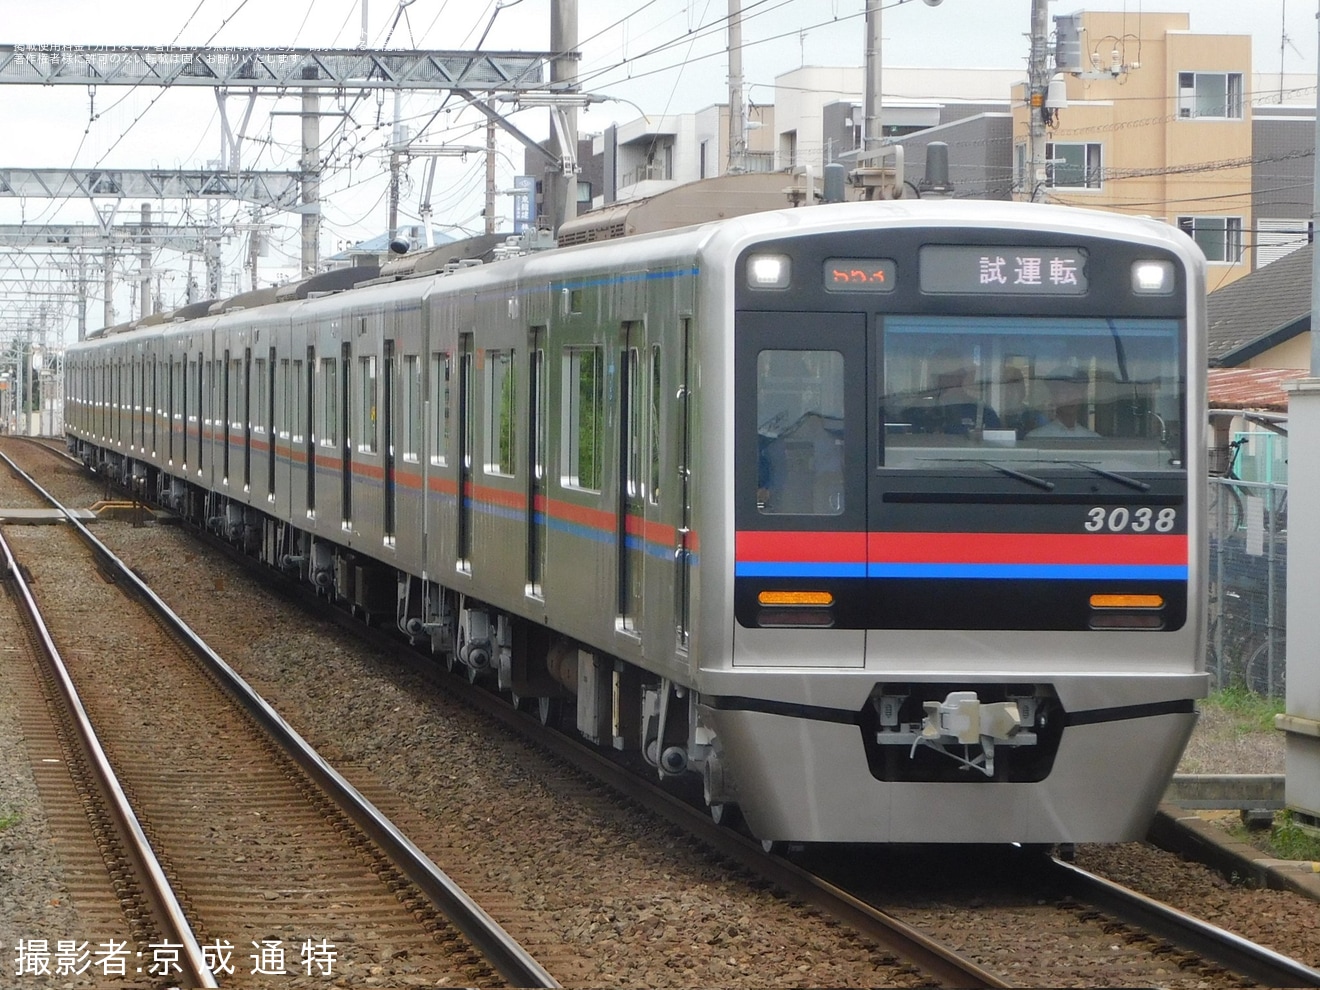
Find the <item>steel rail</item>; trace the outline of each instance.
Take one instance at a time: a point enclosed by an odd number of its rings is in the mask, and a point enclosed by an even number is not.
[[[932,976],[935,985],[964,988],[1004,988],[1013,986],[911,926],[780,857],[767,855],[760,844],[733,830],[717,826],[708,815],[572,737],[544,728],[533,718],[510,706],[507,700],[461,678],[439,677],[453,696],[622,795],[655,812],[732,862],[812,904],[870,937]],[[325,608],[324,600],[303,588],[275,578],[266,583],[355,637],[396,655],[406,663],[417,663],[420,654],[385,630],[365,624],[346,611]],[[252,573],[252,558],[237,551],[233,546],[204,532],[197,535],[208,545]]]
[[[1058,879],[1077,899],[1094,905],[1126,922],[1130,922],[1266,986],[1283,987],[1320,987],[1320,972],[1296,960],[1254,943],[1240,936],[1182,912],[1075,866],[1055,858],[1051,860]]]
[[[102,747],[75,687],[7,540],[0,533],[0,546],[9,578],[35,631],[63,703],[71,716],[77,742],[118,833],[124,849],[143,885],[144,895],[164,937],[180,950],[180,968],[186,971],[188,985],[201,988],[219,988],[195,935],[166,875],[149,842]]]
[[[534,719],[512,708],[506,700],[454,677],[454,693],[514,731],[629,798],[660,815],[728,859],[873,938],[933,977],[940,986],[1002,988],[1013,986],[911,926],[781,857],[767,855],[760,844],[730,829],[717,826],[708,815],[591,748],[563,734],[544,729]],[[415,659],[396,639],[381,637],[396,650]],[[380,633],[357,623],[362,633],[374,639]]]
[[[238,703],[269,733],[291,758],[374,843],[384,850],[388,856],[512,986],[553,988],[561,985],[515,940],[377,808],[322,757],[200,637],[121,560],[63,506],[2,453],[2,459],[60,511],[116,577],[152,609],[171,631],[183,640]]]

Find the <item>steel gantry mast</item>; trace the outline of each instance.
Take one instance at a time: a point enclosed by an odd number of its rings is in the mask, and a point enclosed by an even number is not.
[[[199,87],[215,89],[223,128],[221,157],[213,169],[192,170],[0,168],[0,197],[202,199],[211,204],[199,248],[208,258],[208,288],[215,295],[219,287],[219,200],[235,200],[253,204],[257,209],[301,213],[301,264],[305,275],[319,267],[321,150],[320,143],[320,94],[381,90],[449,91],[472,104],[529,147],[545,151],[493,111],[488,102],[494,99],[526,105],[553,105],[563,142],[554,167],[571,182],[576,172],[576,133],[564,101],[581,101],[576,82],[576,0],[553,0],[551,40],[554,52],[534,52],[263,47],[145,46],[61,44],[0,45],[0,85],[52,86]],[[239,151],[257,94],[301,96],[302,152],[297,171],[261,172],[240,169]],[[102,226],[69,235],[79,251],[102,249],[108,296],[116,255],[133,245],[144,253],[148,246],[193,246],[199,229],[189,226],[176,236],[171,227],[158,221],[129,232],[111,228],[115,207],[98,217]],[[231,93],[248,97],[238,136],[232,135],[224,101]],[[57,243],[62,232],[49,229],[34,233],[40,242]],[[107,298],[107,324],[113,318],[112,302]]]

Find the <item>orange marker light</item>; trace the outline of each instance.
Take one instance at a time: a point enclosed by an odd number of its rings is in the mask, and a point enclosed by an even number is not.
[[[763,606],[830,606],[835,602],[832,593],[825,591],[763,591],[758,594],[758,603]]]
[[[1092,608],[1102,609],[1125,608],[1156,609],[1164,607],[1165,602],[1162,596],[1158,595],[1126,594],[1095,594],[1090,596],[1089,602]]]

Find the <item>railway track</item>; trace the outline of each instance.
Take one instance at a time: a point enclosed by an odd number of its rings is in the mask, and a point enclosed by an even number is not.
[[[499,697],[458,677],[444,678],[436,671],[436,679],[467,704],[607,785],[610,789],[667,820],[761,882],[771,883],[790,897],[807,901],[911,962],[942,985],[996,987],[1025,984],[922,931],[920,912],[906,922],[904,911],[887,911],[885,893],[847,879],[857,863],[841,872],[814,869],[768,853],[755,840],[713,823],[695,794],[687,801],[642,777],[621,762],[543,726]],[[1035,904],[1030,912],[1038,922],[1048,913],[1056,916],[1054,923],[1075,933],[1077,919],[1094,927],[1108,944],[1116,928],[1121,928],[1134,981],[1156,983],[1170,973],[1195,973],[1198,984],[1238,986],[1245,980],[1267,986],[1320,986],[1320,971],[1055,858],[1047,861],[1034,850],[1017,857],[1027,863],[1024,896],[1038,902],[1041,889],[1050,891],[1050,902]],[[341,625],[384,649],[401,649],[393,639],[363,626],[349,614],[336,613]],[[993,861],[1004,856],[1002,850],[975,852]],[[986,911],[985,929],[993,930],[996,921]],[[980,896],[972,894],[970,908],[979,911]],[[870,875],[885,875],[886,867],[878,866]],[[1079,959],[1078,972],[1084,972],[1089,963]]]
[[[1320,986],[1320,972],[1295,960],[1117,884],[1063,861],[1051,859],[1049,869],[1054,875],[1051,879],[1077,900],[1094,905],[1116,916],[1126,923],[1155,934],[1262,985],[1287,987]]]
[[[767,854],[758,842],[712,822],[695,795],[686,802],[613,760],[558,733],[548,732],[492,694],[460,684],[454,686],[472,705],[665,819],[753,876],[813,905],[911,960],[946,986],[1056,985],[1066,975],[1010,969],[980,956],[967,941],[957,950],[947,938],[926,933],[947,928],[927,911],[894,904],[893,884],[915,887],[914,901],[929,901],[936,886],[948,912],[977,918],[989,942],[1021,950],[1016,938],[995,931],[1011,910],[986,892],[1010,888],[1038,938],[1054,930],[1078,944],[1077,974],[1085,973],[1092,963],[1084,957],[1086,939],[1077,922],[1095,929],[1111,967],[1116,931],[1134,985],[1159,985],[1173,975],[1192,974],[1198,986],[1240,986],[1245,982],[1278,987],[1320,986],[1319,970],[1037,850],[969,849],[961,859],[950,849],[832,849],[822,858],[809,853],[799,859]],[[926,873],[901,879],[894,863],[906,859],[926,864]]]
[[[428,972],[461,984],[555,986],[553,978],[379,812],[314,752],[134,575],[72,518],[67,525],[4,528],[9,580],[28,606],[32,634],[55,667],[94,780],[117,839],[108,864],[133,936],[123,973],[204,986],[258,985],[272,977],[305,977],[313,986],[338,973],[360,976]]]
[[[555,748],[559,758],[577,765],[581,751],[598,763],[592,772],[632,800],[656,809],[701,844],[716,850],[721,862],[734,862],[753,885],[767,884],[823,913],[831,914],[920,967],[927,983],[987,986],[1057,984],[1089,972],[1094,961],[1079,955],[1071,972],[1045,968],[1006,930],[1006,912],[980,889],[969,894],[949,893],[949,863],[936,866],[923,895],[927,910],[896,903],[891,890],[870,891],[849,882],[833,883],[827,870],[815,871],[808,855],[801,864],[765,856],[758,845],[727,829],[714,829],[703,811],[689,808],[662,791],[653,803],[621,767],[570,741],[540,735],[534,719],[513,711],[505,700],[479,690],[471,692],[470,703],[501,719],[518,732],[537,737],[537,746]],[[1312,972],[1290,960],[1274,961],[1248,943],[1244,960],[1236,961],[1224,949],[1213,947],[1214,932],[1193,939],[1150,927],[1139,919],[1129,918],[1113,899],[1092,898],[1057,877],[1046,884],[1033,869],[1012,868],[1018,899],[1029,901],[1031,910],[1023,912],[1038,938],[1050,938],[1051,925],[1082,944],[1087,938],[1097,943],[1096,953],[1114,954],[1110,943],[1119,943],[1130,982],[1163,985],[1236,986],[1246,979],[1268,985],[1313,985]],[[983,929],[983,939],[949,939],[950,924],[933,916],[931,885],[937,886],[945,915],[956,915]],[[882,875],[883,866],[872,868],[856,857],[851,860],[851,875]],[[467,695],[466,683],[436,674],[448,691]],[[344,625],[363,633],[361,624],[344,615]],[[1049,903],[1035,903],[1046,885]],[[961,951],[949,951],[945,941],[958,941]],[[906,946],[895,939],[916,936]],[[407,653],[393,643],[385,649]],[[1003,962],[1016,953],[1018,964]]]

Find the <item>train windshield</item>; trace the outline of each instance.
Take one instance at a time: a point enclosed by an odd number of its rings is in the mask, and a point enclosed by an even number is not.
[[[890,316],[883,323],[880,465],[893,469],[983,468],[988,471],[1018,470],[1027,473],[1054,466],[1083,467],[1113,472],[1181,470],[1183,462],[1182,412],[1187,383],[1178,320],[1114,318]]]

